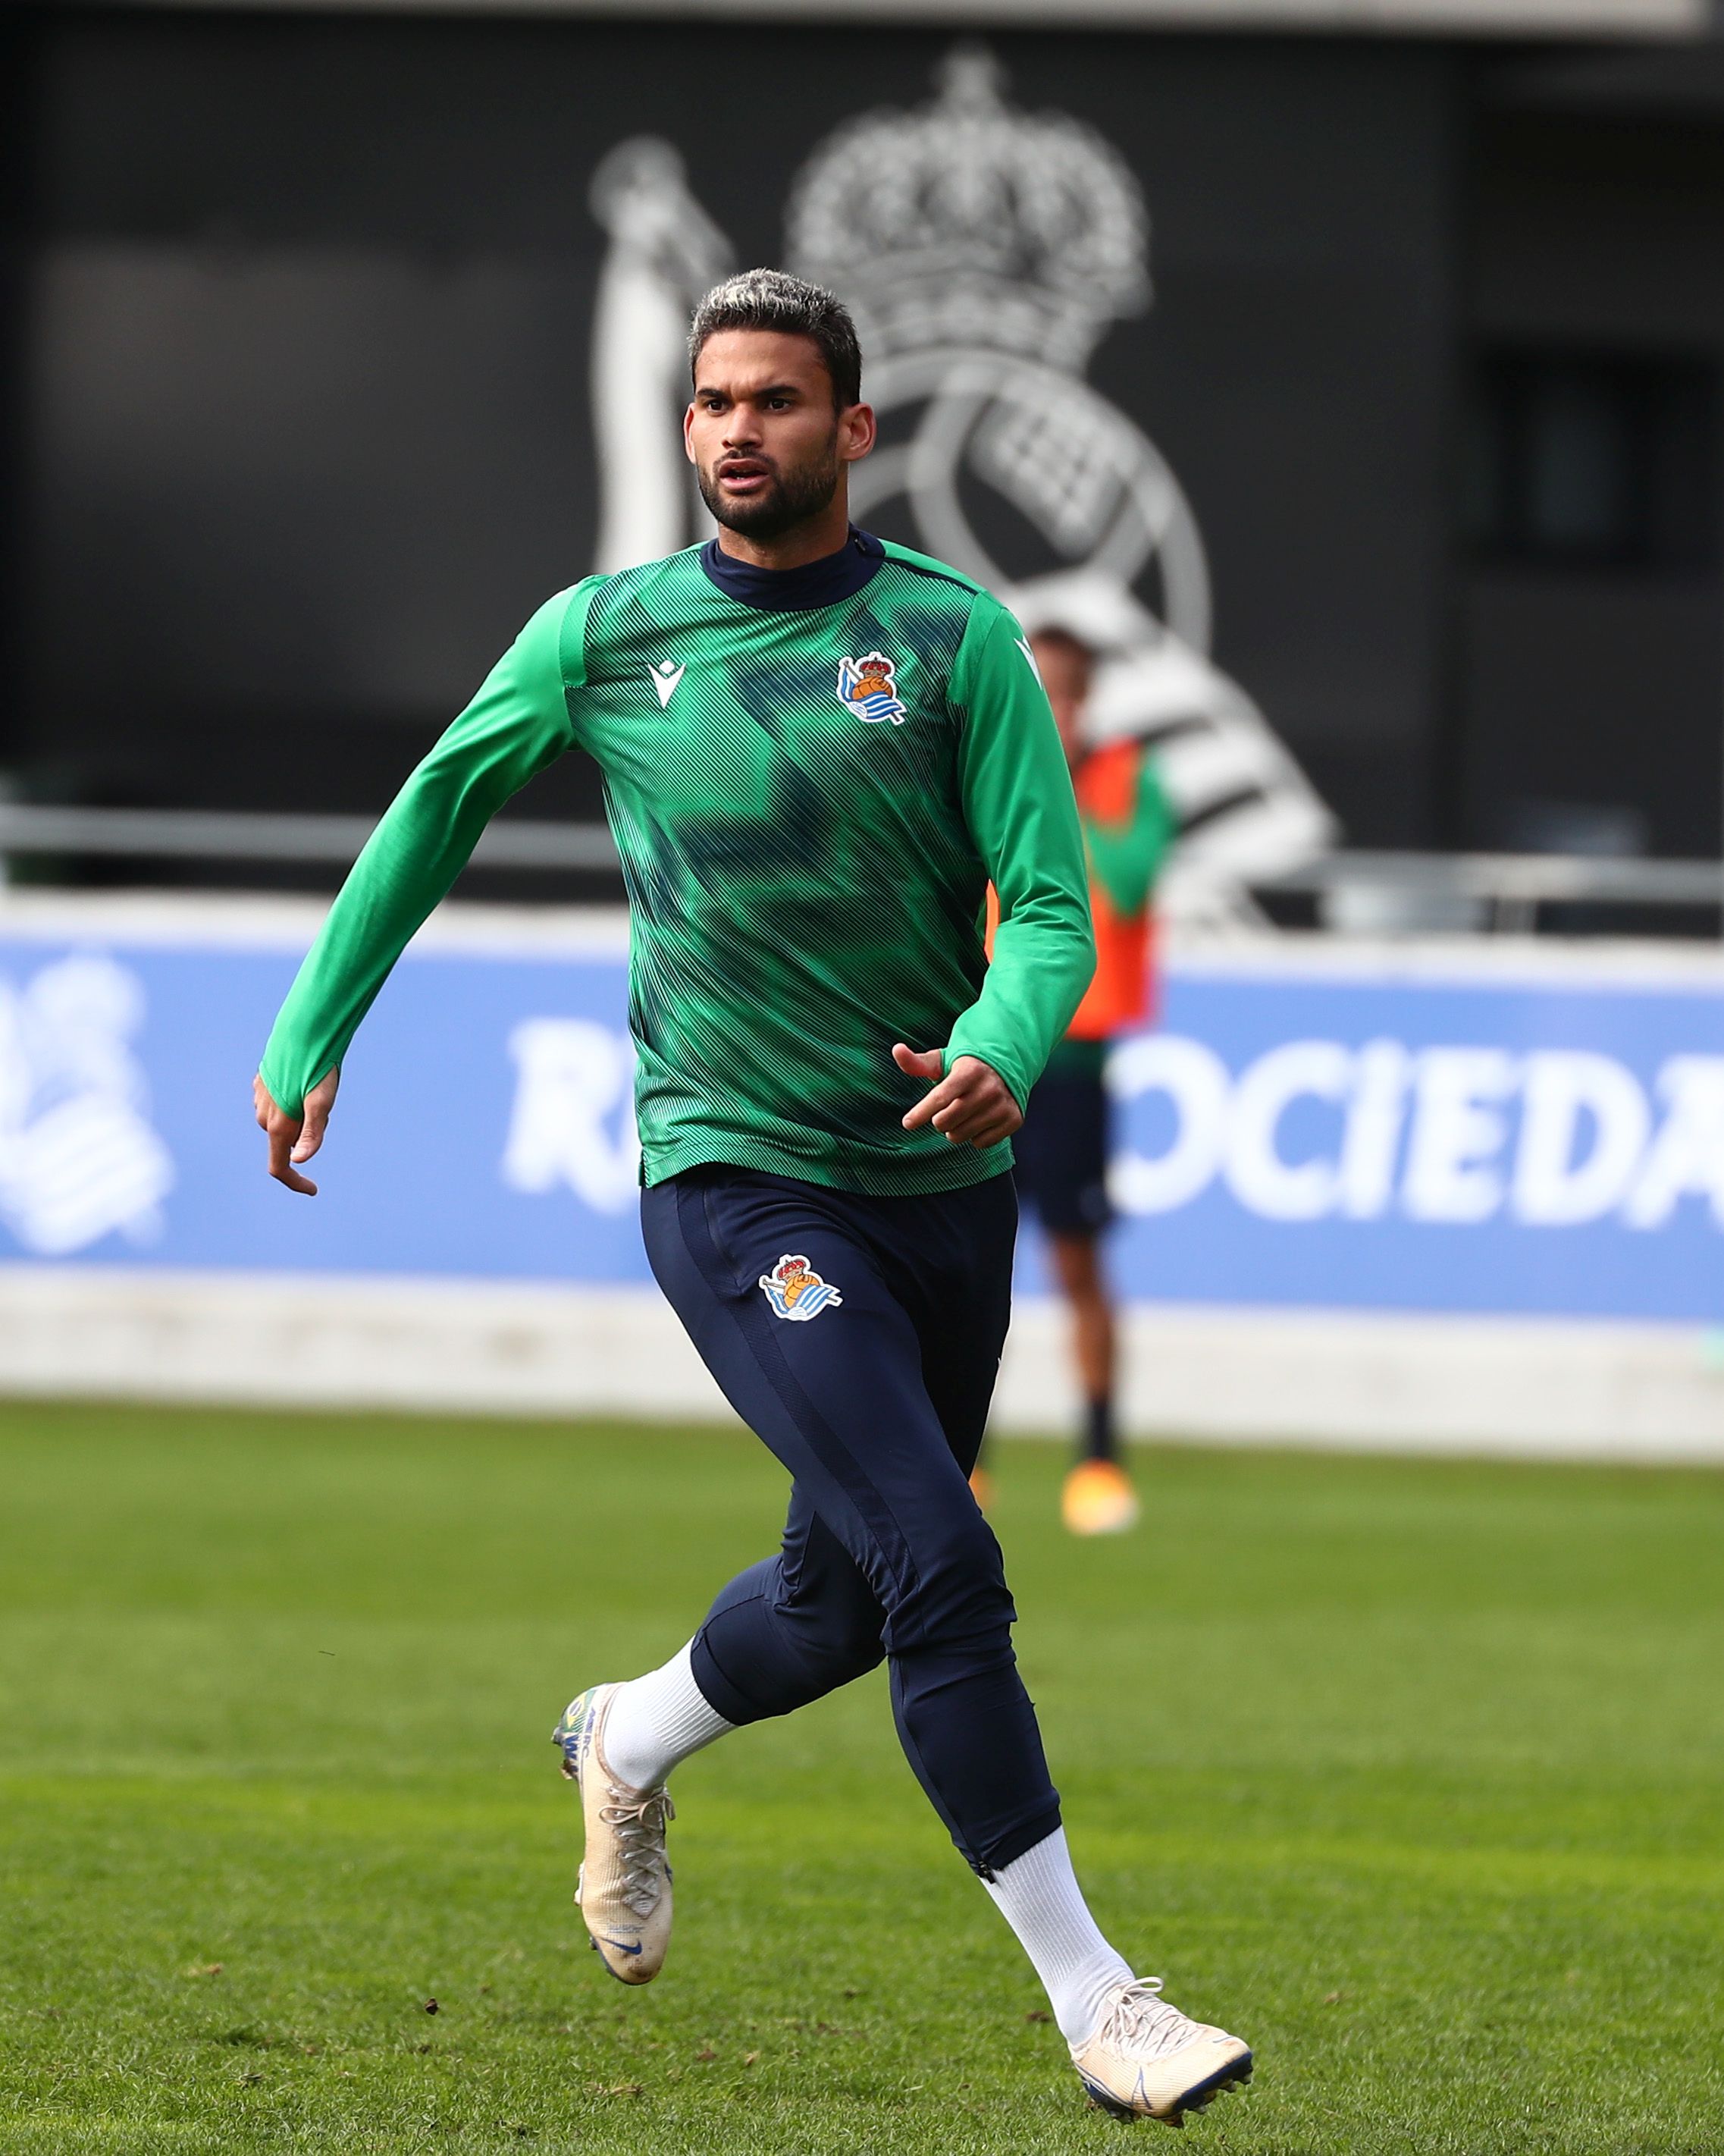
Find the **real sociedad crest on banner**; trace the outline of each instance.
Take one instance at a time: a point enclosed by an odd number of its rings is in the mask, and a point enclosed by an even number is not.
[[[882,417],[882,445],[851,477],[857,521],[913,526],[927,549],[997,591],[1075,562],[1147,589],[1159,618],[1198,649],[1209,641],[1208,583],[1203,551],[1189,506],[1166,463],[1140,429],[1085,384],[1082,372],[1105,330],[1148,305],[1147,214],[1137,182],[1122,157],[1093,130],[1069,116],[1019,112],[1005,102],[1003,74],[985,49],[961,46],[942,66],[937,98],[914,111],[878,110],[840,126],[795,180],[786,214],[790,266],[842,294],[855,314],[867,364],[867,395]]]
[[[1148,214],[1137,177],[1112,145],[1077,118],[1013,107],[999,64],[984,47],[962,44],[942,64],[935,98],[912,110],[878,110],[842,124],[816,151],[790,186],[784,252],[789,266],[840,293],[855,312],[865,355],[865,393],[881,418],[880,445],[850,478],[856,521],[948,562],[1005,597],[1029,629],[1059,625],[1081,635],[1101,660],[1088,717],[1097,740],[1130,735],[1153,742],[1182,826],[1180,861],[1213,882],[1270,875],[1321,848],[1332,835],[1329,815],[1247,695],[1211,662],[1209,573],[1194,513],[1167,462],[1135,422],[1089,386],[1083,372],[1103,334],[1149,306]],[[644,137],[611,151],[594,179],[594,210],[612,236],[597,310],[593,381],[603,505],[598,567],[612,570],[673,551],[711,530],[671,422],[686,399],[681,336],[694,301],[735,258],[690,192],[677,151]]]

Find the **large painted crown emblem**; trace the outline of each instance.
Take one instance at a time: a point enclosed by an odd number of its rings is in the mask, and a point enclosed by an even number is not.
[[[1094,129],[1065,115],[1025,113],[1005,102],[1003,70],[985,49],[964,46],[950,54],[939,70],[937,97],[916,110],[879,110],[856,119],[829,137],[798,176],[786,214],[789,254],[799,271],[842,292],[856,312],[865,350],[875,357],[953,346],[1018,352],[1077,371],[1113,318],[1140,311],[1148,300],[1147,211],[1136,179],[1119,154]]]

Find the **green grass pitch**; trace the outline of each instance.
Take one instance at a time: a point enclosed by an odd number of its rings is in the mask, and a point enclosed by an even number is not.
[[[547,1735],[570,1694],[673,1651],[724,1577],[771,1545],[783,1490],[777,1470],[740,1434],[16,1404],[0,1410],[0,2142],[6,2152],[582,2150],[643,2156],[873,2156],[1101,2151],[1165,2135],[1089,2112],[1015,1942],[946,1841],[898,1755],[878,1676],[787,1722],[741,1732],[678,1776],[678,1931],[663,1979],[636,1994],[604,1975],[571,1907],[577,1818]],[[1064,1793],[1076,1858],[1106,1931],[1186,2009],[1239,2029],[1258,2046],[1257,2085],[1188,2125],[1183,2145],[1263,2155],[1710,2155],[1724,2149],[1724,1476],[1159,1450],[1140,1455],[1147,1525],[1129,1540],[1080,1546],[1054,1523],[1060,1453],[1015,1444],[998,1454],[999,1524],[1020,1604],[1019,1650]]]

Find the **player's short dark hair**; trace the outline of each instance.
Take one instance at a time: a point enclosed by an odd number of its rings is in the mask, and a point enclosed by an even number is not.
[[[849,311],[834,294],[810,282],[781,270],[759,267],[735,275],[711,290],[695,309],[689,332],[688,350],[692,377],[706,341],[715,334],[726,331],[753,330],[806,336],[817,346],[831,378],[836,408],[842,410],[859,402],[861,357],[855,327]]]

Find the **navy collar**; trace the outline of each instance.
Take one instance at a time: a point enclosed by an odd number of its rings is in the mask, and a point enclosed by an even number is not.
[[[876,573],[886,557],[880,541],[852,526],[844,547],[824,557],[787,570],[773,570],[744,562],[721,550],[716,537],[700,548],[700,565],[711,582],[729,598],[761,610],[804,610],[824,607],[855,596]]]

